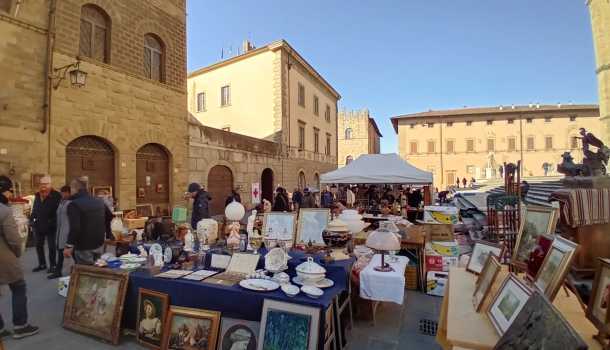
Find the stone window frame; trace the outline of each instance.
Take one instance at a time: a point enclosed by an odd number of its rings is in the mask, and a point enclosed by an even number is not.
[[[446,153],[452,153],[450,154],[456,153],[455,146],[456,144],[455,139],[446,139]],[[451,147],[448,146],[451,144]]]
[[[418,141],[410,141],[409,144],[409,148],[410,154],[418,154],[418,147],[419,149]],[[414,145],[415,147],[412,146]]]
[[[552,116],[546,116],[544,119],[545,123],[549,123],[552,122]]]
[[[507,120],[507,124],[514,124],[514,118],[510,118],[508,119]]]
[[[454,122],[452,121],[447,121],[446,123],[446,127],[452,127]]]
[[[533,123],[533,118],[529,117],[527,118],[526,119],[526,123],[529,123],[527,124],[532,123]]]
[[[348,155],[347,157],[346,155],[345,165],[346,165],[350,164],[353,160],[353,156],[352,155]]]
[[[298,105],[304,108],[306,107],[305,100],[305,95],[306,95],[305,91],[305,87],[303,84],[299,82],[298,85]]]
[[[305,134],[306,123],[300,120],[298,122],[298,149],[301,151],[305,150],[306,135]]]
[[[493,125],[493,121],[492,119],[488,119],[487,121],[486,119],[486,125],[491,126],[489,125]]]
[[[466,142],[466,152],[469,153],[474,153],[476,151],[475,148],[475,140],[474,138],[470,138],[465,140]],[[472,147],[470,150],[468,146],[469,141],[473,142],[472,143]]]
[[[205,91],[201,91],[203,92],[198,92],[196,95],[196,104],[197,112],[205,112],[206,110],[205,95],[206,95]]]
[[[545,135],[545,150],[553,150],[554,148],[553,136],[551,135]]]
[[[516,143],[517,138],[514,136],[511,136],[507,137],[507,151],[512,152],[517,150]],[[511,147],[511,141],[513,141],[513,147]]]
[[[353,129],[349,127],[345,129],[345,140],[351,140],[353,136]]]
[[[145,77],[149,79],[157,81],[163,84],[166,80],[165,73],[166,50],[166,46],[164,42],[158,34],[152,33],[147,33],[143,35],[144,43],[143,47],[144,53],[143,59],[144,67],[146,66],[146,52],[150,52],[149,56],[151,61],[149,62],[150,68],[150,74],[147,75],[145,69]],[[154,54],[157,54],[159,57],[159,78],[155,80],[152,76],[152,68],[154,64]],[[148,44],[147,39],[154,40],[158,44],[158,48]]]
[[[531,135],[528,135],[526,139],[526,150],[529,151],[533,151],[536,149],[535,144],[535,136]],[[531,141],[531,146],[530,143],[530,139]]]
[[[320,129],[316,127],[314,127],[313,130],[314,138],[313,136],[314,144],[314,153],[319,153],[319,135]]]
[[[79,49],[79,55],[108,64],[110,64],[111,50],[112,19],[106,10],[95,4],[87,3],[81,6],[80,16]],[[96,45],[100,41],[95,39],[98,32],[102,28],[105,32],[103,43],[103,58],[94,57]],[[91,32],[89,36],[89,54],[83,51],[84,49],[83,34],[82,32],[85,24],[91,25]],[[97,21],[92,18],[87,18],[85,14],[89,10],[96,12],[101,18],[103,22]]]
[[[436,153],[436,141],[431,139],[430,139],[428,140],[427,141],[427,147],[426,149],[427,153],[431,154]]]
[[[325,114],[325,118],[326,122],[330,123],[331,119],[331,108],[329,104],[326,104]]]
[[[472,126],[473,121],[471,120],[467,120],[466,122],[466,126]]]
[[[331,135],[330,133],[326,133],[326,141],[325,154],[329,156],[331,155]]]
[[[466,173],[472,176],[474,176],[476,173],[476,169],[475,165],[466,165]]]
[[[316,95],[314,95],[313,98],[313,111],[314,115],[319,116],[319,97]]]
[[[495,152],[496,150],[496,139],[492,137],[488,137],[490,138],[487,138],[487,142],[486,146],[487,152]],[[492,147],[489,146],[492,145]]]
[[[413,123],[409,124],[411,129],[414,129],[416,125],[416,123]]]
[[[570,115],[569,117],[569,121],[572,122],[576,121],[577,116],[575,115]]]
[[[231,106],[231,86],[230,84],[226,84],[220,87],[220,107],[227,107]],[[225,95],[225,91],[227,92]]]

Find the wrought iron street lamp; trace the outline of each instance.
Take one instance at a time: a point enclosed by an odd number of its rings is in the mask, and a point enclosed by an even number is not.
[[[57,68],[53,70],[54,74],[52,79],[58,79],[52,87],[57,90],[62,81],[66,78],[66,74],[69,74],[71,85],[78,88],[82,87],[86,84],[87,72],[80,70],[80,60],[77,56],[77,61],[73,63]]]

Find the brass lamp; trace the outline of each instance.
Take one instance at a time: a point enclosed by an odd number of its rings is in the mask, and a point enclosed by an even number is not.
[[[400,242],[395,234],[384,227],[370,233],[366,241],[366,246],[370,248],[381,252],[381,265],[374,268],[376,271],[383,272],[389,272],[394,270],[389,264],[385,263],[384,259],[384,255],[386,251],[400,250]]]

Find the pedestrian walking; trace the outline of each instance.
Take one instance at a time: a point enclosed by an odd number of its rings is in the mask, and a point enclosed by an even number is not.
[[[285,193],[285,189],[279,186],[276,190],[276,197],[275,195],[272,211],[281,212],[285,212],[289,211],[289,202],[287,194]]]
[[[294,211],[298,213],[300,208],[301,208],[303,201],[303,195],[299,188],[295,188],[293,193],[292,195],[292,199],[294,210]]]
[[[191,228],[196,229],[198,222],[203,219],[210,218],[209,209],[209,202],[212,200],[209,194],[199,183],[191,183],[188,187],[187,191],[190,197],[194,200],[192,209],[191,220]]]
[[[467,186],[467,182],[468,182],[465,176],[462,180],[462,184],[463,186],[461,187],[466,188]]]
[[[457,188],[461,187],[460,186],[460,179],[458,176],[456,180]]]
[[[63,252],[69,233],[69,220],[67,210],[68,206],[71,202],[70,198],[71,196],[71,190],[70,186],[66,185],[59,190],[62,198],[57,210],[57,227],[56,236],[57,258],[57,262],[55,271],[47,276],[48,279],[53,279],[62,277],[63,273],[63,265],[64,259]]]
[[[57,209],[61,199],[60,193],[54,190],[51,183],[51,176],[45,175],[40,179],[39,191],[35,194],[35,198],[30,219],[30,224],[34,231],[38,261],[38,266],[32,270],[33,272],[46,271],[49,273],[53,273],[56,266],[56,227]],[[49,266],[46,262],[44,246],[47,241],[49,260]]]
[[[39,328],[28,324],[27,301],[26,284],[19,259],[22,253],[22,245],[23,241],[18,232],[16,223],[11,210],[8,206],[9,199],[12,195],[13,190],[12,182],[7,176],[0,176],[0,285],[8,285],[11,291],[12,299],[12,319],[14,328],[12,333],[6,329],[2,316],[0,314],[0,343],[2,338],[13,335],[13,338],[19,339],[38,333]]]
[[[64,257],[73,257],[75,264],[89,265],[93,265],[101,256],[105,239],[112,237],[110,223],[113,217],[112,213],[101,199],[91,196],[88,190],[86,182],[80,179],[73,179],[70,184],[72,196],[70,198],[70,203],[67,207],[67,212],[69,224],[69,231],[65,246],[63,251]]]
[[[302,208],[317,208],[315,196],[310,190],[307,186],[304,190],[304,194],[303,199]]]

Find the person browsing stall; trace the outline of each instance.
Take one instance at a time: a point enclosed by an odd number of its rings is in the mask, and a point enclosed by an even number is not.
[[[30,219],[30,224],[34,231],[38,261],[38,266],[31,271],[36,272],[47,270],[48,273],[53,273],[56,266],[56,240],[55,236],[56,232],[56,213],[61,197],[60,193],[53,189],[50,176],[46,175],[40,179],[39,191],[35,194],[35,198]],[[45,240],[47,241],[49,260],[49,265],[46,264],[45,252],[44,250]]]
[[[47,276],[48,279],[53,279],[62,277],[63,263],[64,261],[63,250],[65,246],[69,232],[69,220],[67,210],[69,203],[70,205],[71,190],[70,186],[66,185],[60,189],[62,199],[61,200],[57,210],[57,227],[56,236],[57,258],[57,263],[55,271]]]
[[[196,183],[191,183],[188,187],[187,191],[190,197],[194,199],[191,217],[191,228],[196,229],[198,222],[203,219],[210,218],[209,209],[209,202],[212,198],[210,196],[207,191],[204,190],[200,184]]]

